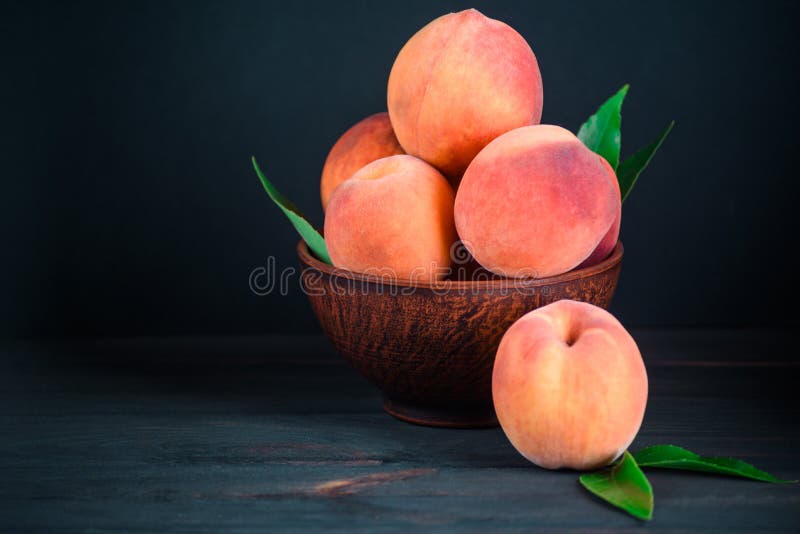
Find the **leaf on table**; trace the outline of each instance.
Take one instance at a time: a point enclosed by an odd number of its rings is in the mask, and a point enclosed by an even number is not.
[[[622,201],[624,202],[642,172],[648,165],[652,158],[674,126],[675,122],[671,121],[667,127],[654,142],[638,151],[620,164],[617,170],[617,176],[620,187]]]
[[[614,95],[605,102],[600,107],[579,129],[577,136],[586,146],[606,159],[615,171],[618,168],[621,144],[621,108],[629,87],[627,83]]]
[[[589,491],[609,503],[622,509],[634,517],[645,520],[651,520],[653,511],[653,493],[652,488],[648,480],[637,464],[636,460],[626,451],[621,459],[609,469],[604,471],[580,475],[580,483]]]
[[[252,164],[266,192],[273,201],[283,212],[307,244],[315,256],[326,263],[332,264],[324,239],[320,234],[307,220],[298,208],[278,191],[275,187],[264,175],[258,165],[255,158],[252,156]]]
[[[779,479],[768,473],[758,469],[746,462],[733,458],[711,457],[704,457],[680,447],[672,445],[654,445],[641,450],[634,454],[635,461],[642,467],[652,467],[696,471],[743,477],[761,481],[776,483],[788,483],[797,481]]]

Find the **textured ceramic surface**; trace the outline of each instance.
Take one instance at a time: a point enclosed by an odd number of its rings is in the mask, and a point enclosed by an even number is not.
[[[608,258],[599,264],[552,277],[538,279],[420,282],[397,280],[391,281],[335,268],[314,258],[302,240],[298,245],[303,287],[324,332],[348,362],[385,394],[384,409],[395,417],[414,423],[436,426],[463,427],[491,426],[496,424],[491,397],[491,376],[494,357],[502,335],[513,322],[527,312],[560,299],[582,300],[605,308],[610,304],[620,273],[623,248],[619,242]]]

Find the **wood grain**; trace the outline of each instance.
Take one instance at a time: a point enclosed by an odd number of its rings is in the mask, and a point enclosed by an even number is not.
[[[515,452],[499,429],[467,430],[421,427],[400,422],[381,412],[378,392],[348,367],[321,336],[277,336],[268,338],[76,341],[69,343],[20,342],[0,347],[0,474],[0,532],[245,532],[322,530],[527,531],[533,530],[616,531],[796,531],[800,520],[800,485],[775,485],[700,474],[648,471],[657,498],[654,520],[646,526],[598,502],[579,487],[576,472],[542,470],[531,465]],[[795,390],[800,376],[793,347],[794,331],[692,330],[633,330],[647,363],[652,393],[642,429],[632,448],[670,442],[707,455],[734,455],[784,478],[799,478],[800,416]],[[747,365],[759,361],[775,362],[773,366]]]

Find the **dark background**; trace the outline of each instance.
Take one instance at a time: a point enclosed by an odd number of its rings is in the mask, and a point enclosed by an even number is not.
[[[2,260],[0,264],[0,336],[107,336],[289,332],[315,332],[318,328],[294,277],[289,295],[256,296],[249,290],[248,274],[274,254],[278,267],[296,266],[296,234],[262,190],[249,164],[254,154],[273,181],[320,226],[318,178],[327,150],[343,131],[365,115],[385,109],[385,84],[395,54],[414,32],[438,15],[472,6],[513,26],[529,41],[539,61],[545,85],[544,121],[575,130],[600,102],[628,81],[632,86],[624,108],[623,156],[649,142],[674,118],[675,129],[625,205],[622,232],[627,254],[613,310],[626,325],[794,325],[798,322],[793,262],[798,230],[796,6],[793,2],[490,2],[317,3],[305,2],[5,2],[0,2],[0,148]]]

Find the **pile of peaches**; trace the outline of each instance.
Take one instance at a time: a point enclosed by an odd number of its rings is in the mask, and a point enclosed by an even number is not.
[[[539,124],[543,105],[543,84],[536,57],[525,39],[511,27],[472,9],[439,17],[417,32],[398,53],[388,80],[388,113],[377,113],[352,126],[334,145],[323,167],[321,182],[325,241],[334,266],[354,271],[390,273],[398,278],[430,281],[447,276],[451,269],[453,244],[459,240],[483,269],[504,277],[548,277],[597,263],[608,256],[616,244],[620,230],[621,200],[616,174],[606,160],[586,147],[574,134],[559,126]]]
[[[563,127],[540,124],[544,91],[537,59],[525,39],[511,27],[472,9],[436,18],[410,38],[397,55],[388,80],[388,112],[369,116],[346,131],[331,149],[323,169],[320,188],[324,213],[324,240],[332,265],[355,272],[390,274],[398,279],[434,281],[450,275],[454,244],[461,243],[481,267],[498,276],[513,278],[548,277],[601,262],[617,244],[621,218],[621,196],[616,173],[609,163]],[[647,399],[647,375],[637,345],[620,323],[607,311],[583,302],[559,301],[524,315],[505,333],[496,356],[492,383],[495,408],[500,424],[514,446],[528,459],[544,467],[592,468],[612,462],[629,446],[641,424]]]

